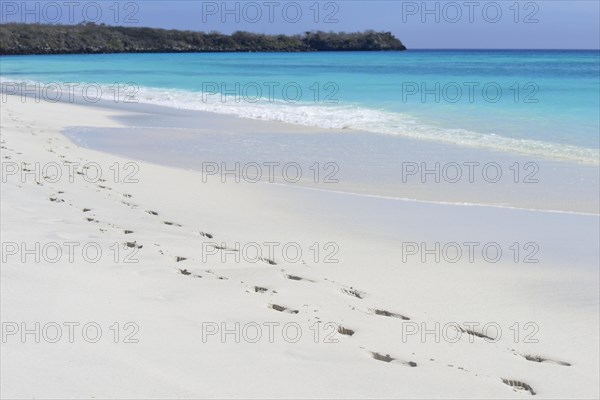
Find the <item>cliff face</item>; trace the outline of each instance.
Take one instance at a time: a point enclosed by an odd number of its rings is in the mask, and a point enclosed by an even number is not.
[[[230,36],[214,32],[209,33],[148,28],[120,27],[90,24],[74,25],[8,24],[3,24],[0,30],[0,55],[107,53],[176,52],[300,52],[323,51],[377,51],[406,50],[405,46],[389,32],[378,32],[370,31],[353,33],[307,32],[302,35],[268,35],[245,32],[236,32]]]

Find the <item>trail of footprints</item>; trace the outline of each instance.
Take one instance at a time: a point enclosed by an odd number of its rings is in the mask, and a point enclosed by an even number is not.
[[[368,351],[372,359],[381,362],[411,367],[418,367],[417,362],[403,360],[399,357],[374,351]],[[500,378],[502,383],[516,391],[526,392],[532,395],[536,395],[536,391],[528,384],[517,379]],[[514,351],[514,354],[527,361],[538,363],[547,363],[562,366],[571,366],[570,363],[551,359],[536,355],[528,354],[521,354]],[[403,314],[378,308],[370,308],[367,313],[377,317],[395,318],[404,321],[412,319]],[[356,300],[364,300],[368,294],[353,287],[338,286],[337,291]],[[269,302],[266,306],[273,311],[295,315],[301,311],[291,306]],[[284,269],[280,269],[285,279],[308,284],[318,282],[315,280],[306,278],[296,275],[286,273]],[[253,285],[245,292],[256,294],[277,294],[277,291],[263,286]],[[356,334],[355,330],[340,324],[337,329],[338,334],[351,338]],[[198,278],[204,278],[199,274],[193,273],[186,268],[176,268],[177,273],[185,277]],[[58,204],[65,203],[65,199],[58,195],[64,195],[64,191],[58,191],[48,197],[50,201]],[[494,340],[482,333],[458,327],[464,333],[482,339]],[[128,240],[123,243],[128,248],[143,249],[144,245],[139,243],[135,240]],[[134,235],[134,231],[129,229],[121,228],[114,224],[109,224],[111,228],[119,229],[124,235]],[[225,276],[220,276],[208,268],[204,272],[218,280],[228,280]],[[105,185],[96,185],[96,192],[108,191],[108,198],[113,189]],[[224,243],[220,244],[215,243],[213,248],[224,251],[238,251],[235,249],[229,249]],[[214,234],[203,231],[196,232],[203,239],[214,239]],[[161,224],[173,227],[182,228],[181,224],[170,221],[161,221]],[[19,155],[23,154],[6,147],[6,142],[2,139],[0,147],[5,151],[9,151]],[[268,258],[260,258],[259,260],[271,266],[277,265],[276,261]],[[189,258],[182,256],[173,256],[175,263],[185,262]],[[158,217],[160,212],[149,209],[144,212],[150,215]],[[94,211],[91,207],[79,208],[85,215]],[[139,206],[126,201],[120,201],[125,205],[133,209]],[[84,218],[89,222],[101,223],[93,216]],[[122,197],[130,199],[134,196],[127,193],[122,193]],[[324,282],[328,284],[337,284],[325,278]],[[61,159],[65,159],[65,155],[56,155]],[[52,149],[47,149],[51,154],[56,152]],[[13,159],[8,154],[4,159]],[[165,255],[164,250],[159,250],[159,253]],[[103,233],[108,230],[100,228]],[[72,161],[64,160],[65,164]],[[39,182],[35,182],[39,185],[44,186]],[[76,172],[83,175],[82,171]]]

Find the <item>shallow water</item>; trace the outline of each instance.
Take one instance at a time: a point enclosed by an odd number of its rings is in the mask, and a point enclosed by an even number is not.
[[[148,106],[143,106],[144,113],[127,115],[119,118],[126,128],[96,128],[74,127],[65,132],[76,143],[94,149],[161,164],[201,171],[203,181],[238,182],[242,184],[255,184],[259,181],[376,196],[450,203],[479,204],[530,209],[599,214],[599,173],[597,167],[576,163],[525,156],[359,131],[345,132],[304,128],[293,125],[263,121],[253,121],[215,114]],[[139,105],[128,109],[142,112]]]

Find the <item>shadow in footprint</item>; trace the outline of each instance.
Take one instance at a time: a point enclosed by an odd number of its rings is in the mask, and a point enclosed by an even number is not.
[[[340,325],[337,330],[340,334],[348,336],[353,336],[355,333],[355,331],[351,329],[346,328]]]
[[[375,352],[371,352],[372,357],[377,360],[380,361],[389,363],[393,361],[400,364],[412,367],[417,367],[417,363],[411,361],[407,362],[403,361],[400,361],[390,356],[389,354],[383,355],[379,353]]]
[[[394,360],[396,360],[389,355],[390,354],[383,355],[379,353],[373,352],[372,353],[372,357],[377,360],[385,362],[389,362],[388,363]]]
[[[502,382],[506,385],[510,386],[514,389],[522,391],[527,391],[532,395],[536,395],[536,393],[532,387],[528,384],[521,381],[502,378]]]
[[[363,292],[359,291],[358,290],[351,287],[349,288],[340,288],[341,292],[348,295],[359,299],[363,299],[365,294]]]
[[[285,278],[288,279],[296,281],[300,281],[315,282],[312,280],[308,279],[293,275],[285,274]]]
[[[494,341],[495,339],[482,333],[467,329],[457,326],[457,327],[462,333],[466,333],[470,335],[488,340]]]
[[[557,360],[549,359],[539,356],[526,354],[528,355],[520,355],[523,357],[527,360],[530,361],[540,363],[548,363],[555,364],[563,366],[571,366],[571,364],[569,363]]]
[[[262,257],[258,257],[259,260],[266,263],[270,265],[276,265],[278,264],[274,261],[268,258]]]
[[[296,310],[290,309],[286,307],[275,304],[269,304],[269,308],[270,308],[279,312],[284,312],[294,314],[298,314],[300,310]]]
[[[410,320],[410,318],[400,314],[391,312],[385,310],[377,309],[372,309],[371,311],[373,314],[388,317],[398,318],[404,320]]]
[[[182,227],[182,225],[177,223],[167,221],[163,221],[163,224],[167,225],[172,226]]]
[[[179,273],[185,276],[190,276],[190,275],[194,278],[202,278],[202,276],[201,275],[193,274],[192,276],[192,273],[186,269],[178,269]]]

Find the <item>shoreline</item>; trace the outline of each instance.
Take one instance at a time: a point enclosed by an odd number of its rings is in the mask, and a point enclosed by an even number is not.
[[[202,183],[200,173],[137,161],[136,183],[112,179],[115,162],[122,167],[133,160],[75,146],[61,132],[69,125],[117,128],[122,111],[66,104],[25,104],[8,100],[2,112],[2,162],[79,163],[74,170],[85,174],[82,167],[96,162],[106,174],[105,181],[91,182],[74,173],[75,181],[17,180],[11,174],[2,185],[2,241],[13,243],[95,243],[106,252],[97,263],[62,258],[57,264],[11,255],[0,270],[2,322],[42,323],[95,322],[105,331],[105,338],[94,345],[77,338],[74,343],[21,342],[12,336],[2,345],[3,397],[65,397],[64,380],[68,376],[70,398],[126,397],[143,398],[226,398],[242,392],[254,397],[329,397],[426,398],[453,393],[460,398],[472,393],[484,398],[523,398],[501,379],[519,380],[532,386],[540,398],[572,397],[593,398],[598,396],[598,290],[597,217],[591,216],[407,202],[352,196],[345,202],[336,201],[345,194],[299,190],[289,186]],[[473,263],[465,258],[455,263],[413,256],[403,263],[402,242],[465,242],[475,239],[500,244],[507,253],[498,263],[487,262],[478,252]],[[297,324],[302,335],[298,342],[287,341],[279,330],[271,343],[265,329],[261,340],[253,344],[240,332],[241,342],[213,333],[202,340],[205,324],[221,329],[224,322],[227,329],[267,324]],[[514,263],[509,248],[513,242],[535,241],[539,246],[538,264]],[[450,331],[476,321],[473,332],[490,334],[492,342],[464,332],[457,341],[443,335],[421,337],[422,329],[436,330],[436,323]],[[136,323],[138,343],[113,343],[110,327],[115,323]],[[134,243],[138,263],[115,262],[109,249],[116,243]],[[280,244],[267,260],[251,260],[235,248],[249,248],[275,242]],[[327,322],[353,330],[353,336],[336,333],[332,342],[325,341]],[[304,252],[298,262],[281,252],[283,244],[293,244]],[[545,362],[531,362],[525,355],[541,356]],[[314,341],[315,322],[321,327],[318,343]],[[212,242],[226,249],[205,251]],[[408,326],[420,332],[406,336]],[[533,333],[536,342],[522,340]],[[300,375],[307,385],[297,385]],[[325,246],[334,243],[337,253]],[[310,251],[316,242],[320,252]]]
[[[325,185],[305,179],[289,185],[366,196],[377,196],[390,199],[470,206],[484,206],[592,215],[600,215],[600,200],[597,195],[600,185],[600,173],[595,166],[564,160],[555,160],[423,139],[407,138],[354,130],[330,130],[276,121],[266,121],[206,111],[196,111],[149,104],[111,104],[107,102],[89,107],[105,106],[118,112],[131,113],[128,117],[119,118],[124,127],[94,130],[73,128],[64,134],[77,145],[142,161],[202,172],[204,163],[230,165],[237,162],[243,164],[291,160],[300,164],[305,175],[316,160],[322,166],[335,159],[337,184]],[[373,166],[380,172],[368,176],[363,173],[360,164],[369,162],[368,154],[361,154],[362,141],[381,142],[378,149],[382,154],[389,153],[387,161]],[[440,182],[435,182],[430,175],[425,182],[423,175],[427,167],[457,165],[461,166],[462,179],[458,182],[447,181],[442,171]],[[481,166],[499,166],[502,180],[493,183],[483,176],[476,176],[474,184],[467,181],[468,163],[477,163]],[[271,154],[269,148],[283,145],[286,140],[297,142],[294,148],[281,155]],[[420,164],[418,173],[409,175],[405,182],[402,174],[406,164]],[[253,147],[239,147],[237,142],[249,136],[257,142]],[[342,144],[346,157],[328,153]],[[324,137],[325,147],[320,149],[315,144]],[[527,176],[532,176],[537,183],[531,184],[526,183]],[[303,146],[312,148],[311,153],[298,150]],[[519,182],[511,182],[515,174],[520,174]],[[165,150],[159,153],[155,149],[158,144]],[[514,165],[519,165],[520,171],[513,170]],[[287,183],[283,178],[274,183]],[[244,184],[245,174],[239,174]],[[221,135],[221,131],[228,131],[226,136]],[[185,149],[177,142],[186,143]],[[481,174],[481,167],[474,173]]]
[[[572,211],[559,210],[526,208],[493,204],[469,203],[465,203],[449,202],[411,198],[401,198],[371,194],[349,192],[332,190],[307,187],[296,187],[284,184],[276,183],[266,183],[264,184],[282,185],[304,190],[309,190],[320,191],[338,194],[342,194],[352,196],[358,196],[405,202],[410,202],[423,203],[435,205],[444,205],[462,207],[485,207],[522,211],[546,213],[551,213],[586,216],[593,216],[600,217],[600,214]]]

